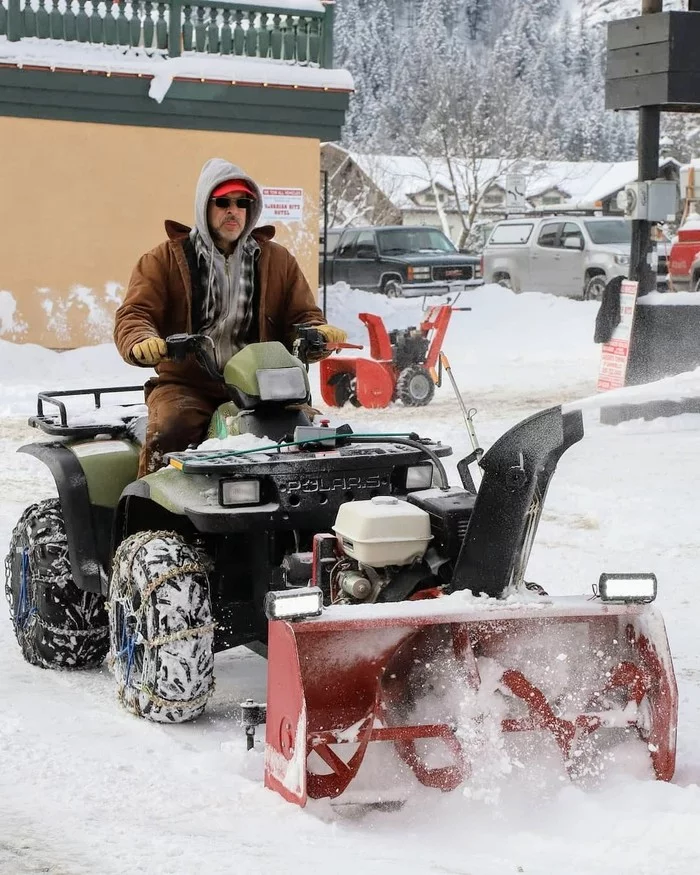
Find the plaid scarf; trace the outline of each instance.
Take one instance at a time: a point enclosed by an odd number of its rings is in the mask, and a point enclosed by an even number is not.
[[[196,229],[191,235],[197,258],[201,287],[204,291],[201,315],[200,332],[212,337],[218,365],[221,370],[232,355],[246,345],[253,319],[253,299],[255,291],[255,264],[260,254],[260,247],[251,235],[238,245],[230,256],[226,257],[214,245],[209,249]]]

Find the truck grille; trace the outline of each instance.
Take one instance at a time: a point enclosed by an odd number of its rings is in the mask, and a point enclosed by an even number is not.
[[[437,281],[467,280],[472,278],[473,274],[473,269],[471,265],[463,266],[437,266],[432,268],[432,280]]]

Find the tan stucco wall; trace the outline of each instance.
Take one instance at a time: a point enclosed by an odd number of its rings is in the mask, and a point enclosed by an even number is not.
[[[165,239],[163,224],[166,217],[192,224],[195,185],[203,162],[218,155],[240,165],[261,185],[304,188],[304,221],[277,225],[277,240],[294,252],[312,288],[316,290],[318,261],[319,141],[308,139],[9,118],[0,118],[0,193],[0,338],[17,342],[31,342],[54,348],[68,348],[111,341],[113,314],[120,301],[132,268],[140,255]]]

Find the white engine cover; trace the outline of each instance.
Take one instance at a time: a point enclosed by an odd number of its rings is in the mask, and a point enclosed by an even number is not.
[[[344,503],[339,509],[333,529],[339,539],[343,552],[365,565],[378,568],[390,565],[406,565],[423,556],[431,539],[430,518],[427,512],[406,502],[390,496],[378,496],[369,500]]]

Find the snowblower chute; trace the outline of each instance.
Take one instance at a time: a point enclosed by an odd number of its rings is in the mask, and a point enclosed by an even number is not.
[[[619,767],[669,781],[674,773],[677,691],[663,620],[654,606],[636,597],[632,579],[626,598],[624,578],[600,588],[603,598],[549,596],[523,579],[550,478],[562,453],[583,436],[581,416],[554,408],[522,422],[496,442],[479,463],[484,475],[478,492],[429,490],[409,496],[409,503],[428,512],[432,534],[430,549],[407,547],[407,531],[421,521],[403,512],[396,541],[389,537],[376,508],[353,502],[354,530],[346,517],[335,525],[336,535],[318,535],[314,542],[312,582],[330,592],[332,604],[321,616],[296,622],[273,620],[269,625],[265,782],[288,800],[304,806],[307,799],[330,798],[342,803],[400,804],[417,784],[445,792],[466,785],[489,757],[507,758],[515,769],[531,760],[550,762],[576,779],[602,776]],[[364,513],[373,539],[369,547],[361,542]],[[460,534],[458,546],[450,551],[450,526]]]

